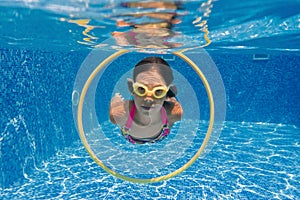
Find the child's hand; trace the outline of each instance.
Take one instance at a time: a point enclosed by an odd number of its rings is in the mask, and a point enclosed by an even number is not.
[[[112,98],[111,102],[111,106],[113,106],[114,107],[124,103],[124,99],[120,93],[116,93],[114,97]]]
[[[126,119],[126,112],[128,104],[129,103],[126,103],[124,99],[121,95],[122,94],[116,93],[114,97],[112,99],[110,105],[110,119],[112,123],[114,123],[121,124],[126,122],[122,122]]]
[[[116,97],[120,98],[124,100],[124,99],[120,93],[116,93],[115,96]]]

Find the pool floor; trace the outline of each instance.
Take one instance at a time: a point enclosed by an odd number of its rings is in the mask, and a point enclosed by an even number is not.
[[[25,182],[17,183],[13,187],[1,190],[0,199],[27,199],[31,198],[40,199],[153,199],[277,199],[300,199],[300,131],[296,126],[279,124],[234,122],[226,122],[218,143],[206,157],[198,159],[190,168],[173,178],[166,181],[150,184],[136,184],[117,179],[103,171],[89,156],[80,141],[76,142],[73,146],[59,153],[46,162],[39,164],[33,172],[24,172]]]

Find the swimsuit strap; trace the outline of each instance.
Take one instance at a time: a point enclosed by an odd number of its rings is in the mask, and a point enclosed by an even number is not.
[[[162,123],[163,125],[167,125],[168,124],[168,120],[166,111],[164,107],[162,107],[161,110]]]
[[[131,127],[133,122],[136,109],[135,103],[133,103],[132,107],[129,114],[125,127],[128,131]]]
[[[163,126],[162,128],[162,132],[159,138],[160,138],[160,139],[165,137],[170,134],[170,130],[168,122],[167,114],[165,109],[163,106],[161,110],[162,122]]]
[[[138,143],[142,144],[148,142],[154,142],[161,139],[165,137],[170,134],[170,129],[168,124],[168,120],[166,111],[164,107],[161,108],[162,127],[162,131],[160,135],[155,139],[144,140],[134,139],[131,136],[129,131],[132,125],[134,118],[136,110],[136,107],[134,103],[133,104],[129,114],[126,124],[121,130],[124,137],[129,141],[134,144],[134,143]]]

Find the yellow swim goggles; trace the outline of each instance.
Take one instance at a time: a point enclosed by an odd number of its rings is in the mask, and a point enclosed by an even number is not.
[[[165,97],[167,93],[170,87],[171,86],[159,86],[155,87],[151,90],[149,90],[149,88],[143,84],[138,82],[134,82],[136,83],[133,83],[133,87],[134,91],[137,95],[142,97],[145,96],[150,93],[152,95],[156,98],[159,99]]]

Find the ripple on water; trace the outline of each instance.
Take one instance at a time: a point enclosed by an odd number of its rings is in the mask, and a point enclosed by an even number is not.
[[[138,198],[149,199],[157,198],[182,199],[296,199],[300,196],[300,162],[299,155],[300,147],[297,127],[281,125],[249,123],[247,128],[247,123],[238,123],[230,122],[225,124],[225,127],[217,144],[208,155],[198,160],[187,170],[169,180],[151,184],[136,184],[120,180],[104,172],[89,156],[79,141],[63,152],[51,158],[34,171],[28,174],[28,180],[22,185],[0,190],[0,199],[24,199],[33,197],[37,199],[92,199],[97,198],[104,199],[134,199]],[[192,144],[193,148],[200,144]]]

